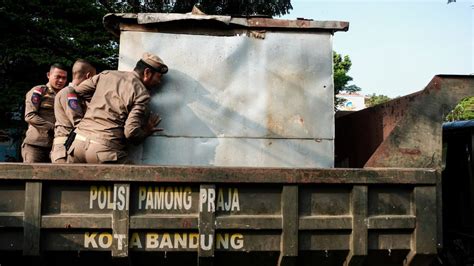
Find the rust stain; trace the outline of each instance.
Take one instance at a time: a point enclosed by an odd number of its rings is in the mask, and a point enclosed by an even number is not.
[[[411,149],[403,148],[399,148],[400,153],[407,155],[421,155],[421,151],[418,149]]]
[[[296,20],[296,25],[299,27],[303,27],[303,28],[311,26],[310,25],[310,21],[306,20]]]
[[[427,87],[427,89],[432,88],[432,90],[440,91],[441,90],[441,86],[442,80],[439,76],[435,76],[432,81]]]
[[[192,226],[192,222],[188,220],[183,220],[182,225],[183,228],[191,228]]]
[[[252,26],[269,27],[273,26],[274,27],[286,27],[290,26],[290,21],[288,20],[276,20],[264,18],[253,18],[247,20],[248,25]]]

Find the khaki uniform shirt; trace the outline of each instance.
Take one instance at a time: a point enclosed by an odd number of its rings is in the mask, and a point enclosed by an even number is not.
[[[55,137],[67,137],[77,124],[80,122],[84,115],[83,106],[76,93],[75,92],[72,84],[68,84],[70,85],[58,92],[55,98],[54,111],[55,116],[56,120],[55,127]]]
[[[53,132],[55,120],[54,111],[54,100],[56,93],[54,89],[48,84],[45,86],[37,86],[33,88],[26,94],[25,107],[25,120],[28,124],[28,128],[24,142],[25,143],[31,145],[43,147],[51,147],[53,139]]]
[[[114,149],[124,149],[126,139],[134,142],[138,142],[144,139],[145,134],[142,128],[150,99],[150,94],[140,79],[138,74],[133,71],[129,72],[119,71],[105,71],[83,82],[74,89],[79,96],[86,100],[90,99],[84,117],[78,125],[76,130],[77,134],[83,135],[93,140],[97,140]]]

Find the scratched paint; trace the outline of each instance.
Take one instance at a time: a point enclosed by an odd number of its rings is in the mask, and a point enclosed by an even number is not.
[[[151,109],[163,117],[161,125],[165,130],[162,134],[148,138],[142,146],[131,148],[130,157],[138,164],[173,165],[263,167],[334,167],[334,124],[332,62],[332,31],[315,32],[266,30],[263,39],[250,37],[246,34],[239,34],[224,36],[210,35],[197,35],[168,32],[164,33],[127,30],[121,33],[120,46],[119,70],[131,70],[144,51],[151,51],[161,56],[170,69],[157,93],[152,97]],[[183,23],[184,28],[189,24]]]

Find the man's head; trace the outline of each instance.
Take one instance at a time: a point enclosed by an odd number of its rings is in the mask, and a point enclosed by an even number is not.
[[[50,86],[55,90],[58,91],[62,89],[66,84],[67,80],[67,71],[65,66],[61,64],[57,63],[56,63],[52,65],[51,64],[50,70],[51,71],[47,72],[47,77],[49,81]]]
[[[141,78],[143,83],[147,88],[147,89],[151,89],[159,84],[161,80],[162,76],[168,72],[168,67],[164,63],[162,59],[155,55],[150,53],[144,53],[141,59],[137,63],[134,70],[139,74]]]
[[[83,59],[77,59],[72,68],[73,79],[72,82],[74,85],[78,85],[83,81],[95,75],[96,75],[96,68],[91,64],[87,61]]]

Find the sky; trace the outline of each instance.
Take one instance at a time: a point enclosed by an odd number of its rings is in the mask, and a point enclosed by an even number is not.
[[[317,20],[326,20],[349,21],[349,32],[336,32],[333,39],[333,49],[338,53],[349,56],[352,62],[352,67],[348,74],[353,77],[353,81],[348,85],[354,84],[362,88],[362,94],[380,94],[394,97],[406,95],[423,89],[436,74],[474,74],[474,0],[458,0],[454,3],[447,4],[447,0],[374,0],[370,1],[352,0],[291,0],[293,8],[289,15],[285,15],[280,19],[295,19],[300,17]]]

